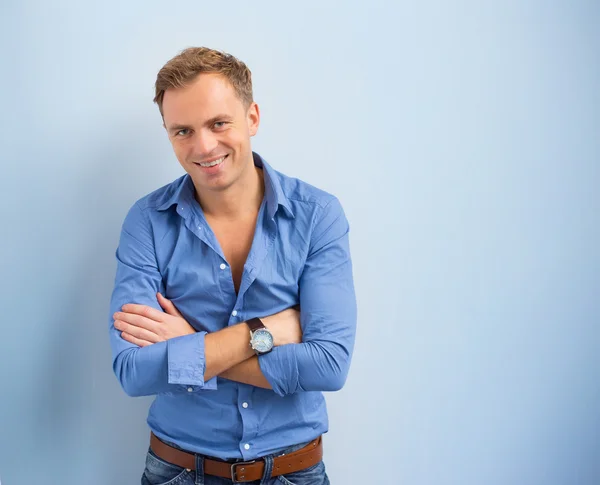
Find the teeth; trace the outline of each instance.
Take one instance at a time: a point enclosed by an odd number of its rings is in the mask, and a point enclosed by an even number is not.
[[[212,162],[204,163],[199,163],[200,166],[205,167],[212,167],[217,165],[221,163],[225,158],[226,157],[221,157],[221,158],[216,160]]]

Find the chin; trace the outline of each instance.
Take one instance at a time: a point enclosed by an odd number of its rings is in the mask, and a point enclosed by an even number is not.
[[[224,176],[210,180],[203,177],[195,177],[190,173],[195,186],[197,189],[201,189],[215,191],[223,191],[234,185],[235,181],[230,179],[230,177]]]

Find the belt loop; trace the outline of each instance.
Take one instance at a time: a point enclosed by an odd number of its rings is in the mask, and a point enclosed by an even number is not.
[[[273,456],[266,456],[263,458],[264,462],[264,471],[262,479],[260,483],[260,485],[268,485],[272,477],[272,475],[274,460]]]
[[[204,456],[199,454],[195,454],[196,475],[195,476],[195,485],[204,485],[205,481],[204,470]]]

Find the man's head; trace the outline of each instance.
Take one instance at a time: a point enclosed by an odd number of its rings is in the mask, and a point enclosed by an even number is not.
[[[257,104],[253,103],[251,73],[246,65],[231,55],[201,47],[187,49],[166,63],[157,76],[154,101],[158,104],[164,125],[177,157],[182,166],[191,176],[197,189],[206,190],[224,190],[243,178],[253,166],[250,139],[257,132],[260,118]]]

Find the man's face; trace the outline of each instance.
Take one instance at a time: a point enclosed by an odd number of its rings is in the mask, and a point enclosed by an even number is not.
[[[201,74],[189,86],[165,91],[162,105],[164,124],[178,160],[186,172],[190,174],[196,189],[218,191],[225,190],[244,177],[253,166],[250,142],[250,138],[257,133],[259,122],[259,110],[255,102],[246,108],[227,79],[219,74]]]

